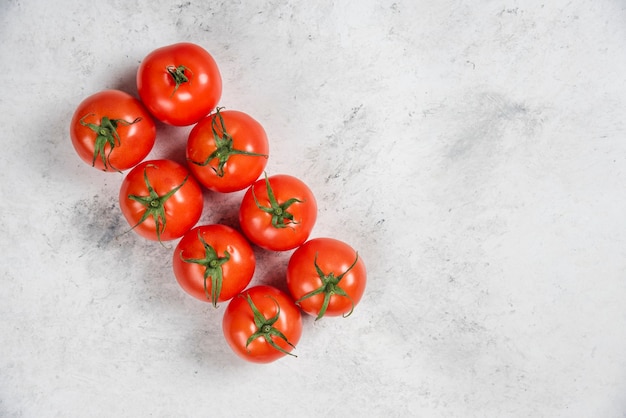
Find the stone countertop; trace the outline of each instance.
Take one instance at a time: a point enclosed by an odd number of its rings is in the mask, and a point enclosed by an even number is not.
[[[0,127],[2,286],[0,297],[0,417],[193,417],[198,416],[269,417],[275,414],[302,417],[626,417],[626,126],[626,8],[622,1],[606,0],[501,2],[497,1],[232,1],[222,2],[145,0],[96,2],[5,0],[0,6],[0,56],[5,67],[0,82]],[[78,159],[67,134],[71,116],[82,98],[109,87],[136,94],[135,75],[139,63],[153,48],[188,40],[206,48],[217,60],[225,85],[220,105],[248,113],[263,124],[271,141],[267,173],[287,173],[305,180],[319,200],[319,217],[312,236],[342,239],[358,249],[369,270],[366,294],[350,318],[304,319],[304,332],[295,352],[299,355],[266,365],[247,364],[232,353],[220,333],[224,305],[216,310],[182,292],[171,271],[171,246],[164,247],[130,233],[116,202],[122,174],[98,172]],[[202,223],[236,224],[240,192],[224,195],[206,192]],[[148,158],[183,159],[188,129],[158,125],[157,144]],[[274,253],[255,248],[258,264],[253,282],[281,285],[290,252]]]

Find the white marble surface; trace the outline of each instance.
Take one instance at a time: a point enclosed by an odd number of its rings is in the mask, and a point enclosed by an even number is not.
[[[626,3],[617,0],[533,1],[407,0],[385,1],[134,1],[4,0],[0,3],[0,130],[2,278],[0,292],[0,417],[190,417],[201,416],[268,417],[276,415],[306,417],[625,417],[626,406]],[[240,362],[222,340],[220,325],[222,312],[184,295],[171,274],[170,250],[129,233],[115,201],[122,176],[98,172],[83,164],[74,153],[68,135],[69,120],[80,99],[103,88],[120,88],[135,94],[134,75],[140,60],[152,49],[181,40],[199,43],[214,55],[225,77],[222,105],[247,112],[263,123],[272,143],[267,172],[297,175],[309,183],[321,203],[314,236],[333,236],[357,246],[369,269],[369,285],[363,300],[348,320],[305,321],[305,332],[297,348],[298,356],[262,366]],[[239,194],[218,196],[207,193],[202,222],[235,223]],[[153,156],[181,159],[187,130],[161,126]],[[260,251],[255,283],[281,283],[287,255]]]

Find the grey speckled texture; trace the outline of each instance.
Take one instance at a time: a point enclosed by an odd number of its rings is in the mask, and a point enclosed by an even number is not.
[[[399,417],[626,417],[626,121],[626,11],[624,1],[609,0],[503,2],[458,0],[426,1],[215,1],[111,0],[89,3],[35,0],[4,0],[0,5],[0,56],[4,68],[0,83],[1,195],[0,382],[0,417],[192,417],[196,416]],[[153,48],[180,41],[194,41],[213,53],[225,78],[222,105],[249,113],[264,125],[272,142],[268,173],[289,173],[305,180],[319,198],[320,212],[313,236],[334,236],[358,248],[370,271],[366,295],[350,319],[307,320],[297,357],[262,366],[242,362],[229,351],[220,332],[221,310],[191,299],[179,289],[171,271],[171,250],[130,234],[115,202],[122,175],[99,173],[79,161],[69,142],[68,125],[75,106],[86,96],[104,88],[120,88],[136,94],[134,79],[138,64]],[[207,193],[203,221],[236,225],[240,193],[224,196]],[[258,250],[259,267],[253,282],[281,284],[289,253],[274,254]],[[184,158],[182,149],[188,130],[161,126],[152,157]]]

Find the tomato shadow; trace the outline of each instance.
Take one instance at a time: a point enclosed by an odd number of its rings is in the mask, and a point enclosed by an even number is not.
[[[204,197],[204,206],[202,215],[198,225],[220,224],[228,226],[242,233],[238,220],[240,202],[244,191],[228,193],[220,193],[208,190],[203,187]]]
[[[224,373],[225,369],[240,372],[257,366],[240,358],[231,350],[223,335],[222,324],[223,316],[229,302],[220,302],[216,309],[209,303],[205,303],[189,297],[185,302],[189,318],[187,322],[188,326],[176,349],[180,354],[180,359],[186,363],[185,367],[193,369],[194,373],[200,376],[214,375],[218,370],[221,376],[233,375],[231,373]]]
[[[30,136],[37,139],[36,146],[28,147],[28,164],[33,167],[38,167],[41,175],[45,180],[53,180],[59,187],[70,186],[77,182],[90,183],[98,181],[103,182],[100,177],[104,177],[105,181],[113,179],[119,181],[121,177],[116,172],[106,173],[94,169],[79,158],[71,143],[70,130],[71,122],[75,111],[83,100],[101,90],[112,89],[122,90],[138,98],[135,79],[137,65],[114,67],[109,74],[109,80],[105,80],[100,87],[89,87],[77,88],[64,94],[53,94],[41,101],[38,106],[42,116],[27,127],[31,131]]]
[[[293,251],[283,251],[279,252],[266,250],[257,246],[253,246],[256,259],[256,271],[250,286],[259,285],[267,285],[272,286],[288,294],[286,280],[286,272],[289,259]]]
[[[146,158],[149,159],[168,159],[176,162],[184,166],[188,166],[186,155],[186,143],[191,127],[177,127],[166,124],[155,119],[155,122],[157,134],[154,147]]]
[[[137,98],[139,98],[137,87],[136,77],[139,63],[130,65],[130,64],[123,65],[121,62],[120,64],[116,69],[112,70],[111,75],[112,79],[109,83],[108,88],[124,91],[132,95]]]
[[[70,134],[70,127],[75,108],[83,98],[79,97],[74,101],[65,97],[64,100],[52,101],[40,104],[44,117],[26,127],[31,137],[36,138],[36,143],[31,146],[25,146],[23,154],[19,153],[14,156],[21,159],[25,167],[30,166],[39,170],[39,174],[44,182],[51,182],[49,187],[62,187],[66,184],[73,185],[77,181],[89,180],[85,177],[100,175],[98,171],[83,162],[77,154],[72,144]],[[84,172],[88,176],[82,176]]]

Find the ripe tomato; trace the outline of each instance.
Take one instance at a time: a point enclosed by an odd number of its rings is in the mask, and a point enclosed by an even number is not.
[[[302,320],[300,311],[289,296],[275,287],[260,285],[248,289],[233,298],[230,302],[224,314],[222,325],[225,338],[228,344],[237,355],[246,360],[258,363],[268,363],[276,360],[286,355],[293,355],[291,352],[300,339],[302,332]]]
[[[147,156],[154,146],[156,135],[155,124],[150,114],[140,101],[129,94],[118,90],[104,90],[85,98],[78,106],[72,118],[70,126],[70,136],[76,152],[83,161],[98,169],[105,171],[123,171],[133,167],[139,163]]]
[[[191,131],[188,138],[186,153],[190,170],[199,182],[209,189],[218,192],[231,192],[241,190],[249,186],[258,179],[266,166],[269,149],[268,139],[262,126],[250,116],[242,112],[230,110],[222,111],[217,107],[216,112],[198,122]]]
[[[293,176],[285,175],[274,175],[257,181],[248,189],[242,200],[239,213],[239,219],[242,230],[249,240],[263,248],[276,251],[286,251],[297,247],[307,240],[317,219],[317,205],[315,197],[307,185]]]
[[[163,159],[159,160],[144,161],[129,172],[122,182],[119,197],[119,203],[124,216],[135,232],[148,239],[162,241],[172,240],[182,236],[197,223],[201,215],[203,207],[203,196],[201,188],[185,167],[173,161]]]
[[[255,258],[253,250],[247,240],[236,230],[226,225],[215,224],[196,227],[187,232],[179,242],[174,252],[173,259],[173,268],[176,279],[182,288],[190,295],[205,302],[210,301],[216,307],[218,302],[227,301],[244,290],[251,280],[255,270]]]
[[[147,55],[139,66],[137,74],[137,85],[139,95],[149,110],[156,118],[165,123],[177,126],[185,126],[195,123],[208,114],[216,107],[221,97],[222,89],[222,79],[217,65],[213,57],[204,49],[196,44],[188,43],[178,43],[156,49]]]
[[[332,316],[347,316],[351,314],[355,306],[360,300],[364,292],[366,284],[366,269],[363,261],[352,247],[341,241],[330,238],[317,238],[308,241],[293,252],[289,261],[287,271],[287,284],[289,291],[296,302],[306,313],[315,316],[319,319],[325,315]]]

